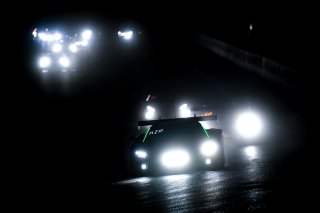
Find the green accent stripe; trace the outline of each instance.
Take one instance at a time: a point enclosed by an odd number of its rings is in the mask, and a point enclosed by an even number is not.
[[[144,137],[143,142],[145,142],[145,140],[151,128],[151,126],[146,133]]]
[[[205,128],[201,125],[203,124],[200,124],[204,131],[207,137],[209,138],[209,135]]]

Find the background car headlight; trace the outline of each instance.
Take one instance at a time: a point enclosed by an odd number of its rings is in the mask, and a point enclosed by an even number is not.
[[[45,56],[44,56],[40,58],[39,63],[40,68],[45,68],[49,67],[51,63],[51,59],[49,57]]]
[[[250,112],[245,112],[239,115],[236,120],[235,127],[241,137],[248,139],[253,139],[257,137],[261,134],[263,125],[262,122],[262,121],[258,114],[248,111]]]
[[[190,117],[191,115],[191,111],[187,104],[183,104],[179,107],[180,111],[180,116],[184,118],[186,117]]]
[[[70,60],[66,57],[61,57],[60,59],[59,57],[59,62],[62,67],[68,67],[70,64]]]
[[[83,30],[82,37],[84,40],[88,40],[91,39],[92,33],[92,31],[90,30],[85,30],[84,32]]]
[[[154,118],[155,114],[155,110],[156,111],[153,107],[149,106],[147,106],[147,109],[145,114],[145,118],[149,120]]]
[[[69,50],[74,53],[78,51],[78,49],[77,45],[73,44],[70,44],[69,46]]]
[[[49,41],[47,42],[54,40],[54,36],[53,35],[41,32],[37,34],[39,35],[38,36],[40,40],[45,41]]]
[[[118,33],[119,37],[123,37],[124,39],[129,40],[133,37],[133,32],[131,31],[127,31],[121,32],[123,31],[118,31]]]
[[[64,33],[60,31],[55,30],[53,31],[46,28],[42,31],[39,31],[37,27],[33,29],[32,34],[33,40],[37,40],[37,45],[41,45],[36,50],[41,53],[40,57],[42,56],[51,57],[49,58],[36,58],[35,64],[38,69],[42,70],[43,73],[47,72],[51,70],[55,70],[59,69],[63,72],[71,70],[74,71],[78,68],[77,63],[78,63],[77,56],[82,57],[82,54],[74,54],[80,52],[85,52],[86,58],[93,53],[88,50],[95,45],[91,44],[91,42],[94,38],[94,32],[89,29],[86,29],[79,33],[75,32],[73,26],[70,32]]]
[[[147,152],[141,150],[137,150],[136,152],[135,150],[135,155],[139,158],[146,158],[147,156]]]
[[[190,156],[189,155],[186,151],[182,150],[172,150],[165,152],[161,157],[161,161],[164,166],[168,168],[180,168],[184,167],[188,164],[190,160]]]
[[[54,34],[54,40],[58,40],[57,41],[62,39],[62,35],[61,34],[57,32],[57,33]]]
[[[53,52],[57,52],[56,53],[61,51],[62,49],[62,45],[58,43],[57,43],[53,45],[52,50]]]
[[[218,150],[218,146],[217,142],[213,141],[207,141],[205,142],[201,145],[200,150],[203,155],[207,157],[214,156],[212,155],[216,154],[217,150]]]

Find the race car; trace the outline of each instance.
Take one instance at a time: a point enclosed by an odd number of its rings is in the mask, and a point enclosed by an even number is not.
[[[169,119],[142,121],[138,122],[138,126],[149,126],[148,130],[143,134],[141,134],[133,140],[130,148],[131,160],[131,167],[134,175],[163,174],[175,174],[187,172],[193,170],[203,169],[214,170],[222,169],[225,164],[224,146],[223,139],[222,130],[217,128],[205,129],[200,122],[207,121],[217,120],[217,115],[213,115],[207,116]]]
[[[61,71],[62,72],[71,71],[75,71],[79,67],[79,63],[83,61],[88,61],[88,57],[90,52],[89,50],[92,45],[92,31],[88,29],[83,31],[81,34],[75,33],[70,34],[68,33],[64,34],[57,31],[51,31],[47,28],[39,31],[36,27],[32,33],[36,46],[35,50],[36,50],[38,56],[37,65],[38,69],[42,71],[42,73]]]
[[[57,55],[59,54],[48,53],[44,54],[42,53],[41,57],[40,57],[38,62],[39,64],[39,68],[43,71],[41,72],[45,73],[49,71],[63,71],[61,72],[69,71],[73,71],[76,69],[75,64],[75,57],[71,55],[72,56],[68,56],[64,54]]]

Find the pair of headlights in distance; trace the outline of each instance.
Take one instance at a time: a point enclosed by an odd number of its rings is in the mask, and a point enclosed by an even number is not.
[[[63,48],[62,44],[58,43],[57,43],[53,45],[52,48],[52,52],[57,53],[61,52]],[[79,44],[77,43],[73,43],[69,45],[69,48],[70,52],[74,53],[78,52],[78,48]],[[82,41],[80,44],[80,45],[85,46],[89,45],[87,44],[89,43],[85,40],[86,41]]]
[[[191,117],[192,111],[191,113],[191,109],[190,109],[187,104],[182,104],[179,108],[180,113],[180,117],[183,118]],[[154,119],[156,114],[156,109],[150,106],[148,106],[146,107],[145,118],[148,120]]]
[[[40,58],[39,63],[39,67],[43,69],[45,69],[49,68],[52,62],[51,58],[46,56],[44,56]],[[61,67],[66,68],[70,66],[70,59],[68,57],[64,56],[63,56],[59,58],[58,61]]]

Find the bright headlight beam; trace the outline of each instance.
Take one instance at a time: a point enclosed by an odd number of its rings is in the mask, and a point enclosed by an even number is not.
[[[46,35],[45,34],[45,33],[40,32],[39,34],[38,32],[38,36],[41,40],[45,40]]]
[[[86,30],[82,33],[82,37],[84,40],[88,40],[91,39],[92,35],[92,31],[90,30]]]
[[[147,165],[145,164],[141,164],[141,168],[142,170],[146,170],[147,169]]]
[[[74,53],[78,51],[78,49],[77,45],[73,44],[70,44],[69,46],[69,50]]]
[[[133,32],[131,31],[126,31],[124,32],[118,31],[118,35],[121,37],[122,37],[127,40],[130,40],[133,36]]]
[[[43,32],[39,32],[41,33],[38,33],[38,36],[40,40],[45,41],[51,41],[55,40],[57,41],[62,39],[62,34],[57,32],[53,34]],[[35,31],[33,32],[37,33]],[[36,38],[36,33],[35,35]]]
[[[146,152],[141,150],[137,150],[136,152],[135,150],[135,155],[139,158],[146,158],[147,157],[147,153]]]
[[[189,164],[190,160],[190,156],[189,155],[185,150],[176,149],[174,150],[170,150],[163,153],[161,157],[161,161],[163,165],[167,168],[171,169],[175,169],[182,168]]]
[[[63,56],[64,57],[60,57],[59,60],[59,64],[63,67],[69,67],[70,63],[70,61],[67,57]]]
[[[53,37],[54,37],[54,40],[58,40],[57,41],[62,39],[62,35],[59,33],[55,33]]]
[[[40,40],[47,41],[52,41],[54,39],[53,35],[46,33],[40,32],[42,33],[38,33],[38,36]]]
[[[45,68],[49,67],[51,63],[51,59],[49,57],[45,56],[44,56],[40,58],[39,63],[40,68]]]
[[[52,50],[52,51],[56,53],[61,51],[62,49],[62,45],[58,43],[57,43],[53,45]]]
[[[134,32],[131,31],[123,33],[124,38],[128,40],[132,38],[133,33]]]
[[[262,128],[263,126],[261,118],[255,113],[253,112],[246,112],[239,115],[236,120],[235,127],[238,133],[243,137],[247,139],[253,139],[257,137],[261,134]]]
[[[191,116],[191,112],[190,107],[189,109],[187,104],[183,104],[179,107],[180,111],[180,116],[186,118],[184,117],[189,117]]]
[[[149,120],[154,118],[155,114],[155,109],[153,107],[149,106],[147,106],[147,110],[145,114],[145,118]]]
[[[217,150],[218,150],[218,146],[217,142],[213,141],[207,141],[205,142],[201,145],[200,150],[203,155],[207,157],[214,156],[212,155],[216,154]]]

